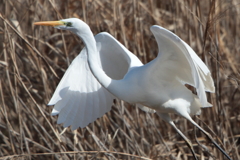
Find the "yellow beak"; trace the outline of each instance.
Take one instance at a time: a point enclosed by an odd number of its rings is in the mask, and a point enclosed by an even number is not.
[[[54,27],[55,26],[64,25],[64,22],[60,21],[43,21],[41,22],[35,22],[34,25],[38,25],[47,26],[53,26]]]

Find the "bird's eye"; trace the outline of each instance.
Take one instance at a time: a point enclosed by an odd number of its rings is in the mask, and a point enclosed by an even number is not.
[[[72,23],[71,22],[67,22],[64,24],[68,27],[71,27],[72,25]]]

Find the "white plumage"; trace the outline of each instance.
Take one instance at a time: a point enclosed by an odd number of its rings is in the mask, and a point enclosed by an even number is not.
[[[91,72],[88,65],[87,58],[87,51],[85,47],[81,52],[73,61],[69,67],[61,80],[50,101],[48,105],[55,105],[51,115],[55,115],[59,114],[58,123],[64,123],[64,127],[71,125],[73,130],[77,129],[79,127],[84,127],[90,123],[103,116],[106,112],[110,111],[113,102],[114,96],[105,89],[96,79]],[[98,55],[97,62],[100,67],[106,72],[106,74],[115,79],[122,79],[127,72],[129,68],[143,65],[139,59],[109,34],[105,32],[102,32],[95,36],[96,43],[98,51]]]
[[[191,143],[179,129],[175,126],[168,113],[174,113],[184,117],[201,130],[228,159],[232,159],[226,153],[213,139],[209,134],[193,121],[190,115],[200,114],[201,108],[213,106],[207,102],[206,91],[213,93],[215,89],[210,71],[188,44],[187,44],[176,35],[165,28],[155,25],[150,28],[157,42],[159,50],[158,56],[153,60],[145,65],[133,54],[109,34],[104,32],[99,34],[94,37],[88,25],[79,19],[73,18],[58,21],[46,22],[38,22],[34,25],[50,25],[60,29],[72,31],[82,39],[86,47],[81,52],[74,60],[67,70],[48,105],[55,105],[51,115],[55,115],[59,114],[58,123],[63,123],[65,128],[71,125],[73,130],[79,127],[84,127],[98,118],[102,116],[111,109],[112,102],[114,98],[118,98],[127,102],[136,104],[141,109],[147,112],[155,112],[168,123],[184,138],[191,150],[196,160],[197,158]],[[194,94],[184,86],[188,84],[196,88],[197,95]]]

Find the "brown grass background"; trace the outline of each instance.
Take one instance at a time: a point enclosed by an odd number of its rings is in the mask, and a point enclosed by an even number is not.
[[[61,125],[56,124],[57,116],[50,116],[53,107],[46,105],[51,97],[58,83],[72,60],[76,57],[83,47],[83,43],[72,33],[65,31],[60,31],[51,27],[37,27],[32,24],[37,21],[48,20],[55,20],[72,17],[80,18],[89,24],[94,34],[104,31],[109,32],[145,63],[149,62],[157,56],[158,50],[155,40],[149,29],[150,26],[155,24],[160,25],[174,32],[192,47],[208,66],[212,73],[217,93],[207,95],[210,103],[214,104],[212,108],[202,109],[202,114],[198,117],[194,117],[195,121],[212,134],[214,138],[226,151],[234,159],[240,159],[240,101],[239,80],[240,44],[240,0],[190,0],[184,1],[174,0],[67,0],[0,0],[0,123],[0,156],[4,159],[175,159],[193,159],[192,155],[186,144],[173,128],[167,124],[155,114],[148,114],[139,110],[132,104],[128,104],[119,100],[115,101],[111,111],[87,127],[73,131],[69,128],[64,129]],[[225,159],[223,155],[211,144],[201,132],[183,118],[173,115],[174,120],[177,126],[193,142],[194,148],[199,159]],[[197,142],[206,147],[201,147]]]

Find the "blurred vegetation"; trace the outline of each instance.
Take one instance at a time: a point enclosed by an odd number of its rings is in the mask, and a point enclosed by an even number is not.
[[[171,159],[175,157],[180,160],[193,159],[191,152],[183,140],[172,127],[167,124],[155,114],[148,114],[139,110],[132,104],[128,104],[118,100],[114,101],[112,110],[87,127],[73,131],[69,128],[64,129],[61,125],[56,124],[57,117],[49,115],[53,107],[46,105],[51,97],[60,79],[73,59],[77,56],[83,47],[83,42],[70,32],[56,30],[51,27],[33,27],[35,21],[55,20],[72,17],[80,18],[89,24],[94,34],[105,31],[110,33],[141,59],[144,64],[157,57],[158,49],[155,40],[149,29],[153,25],[157,24],[171,30],[190,45],[207,65],[211,71],[216,88],[216,94],[208,94],[209,101],[213,104],[212,108],[203,108],[200,117],[194,117],[195,121],[212,134],[217,141],[233,159],[240,159],[240,101],[239,80],[240,44],[240,0],[189,0],[185,1],[175,0],[166,1],[162,0],[131,0],[68,0],[64,1],[58,0],[1,0],[0,5],[0,147],[0,158],[7,159]],[[196,152],[200,159],[224,159],[223,155],[209,142],[203,134],[184,119],[178,116],[172,115],[177,126],[193,143]],[[207,150],[200,146],[198,142],[208,148]]]

